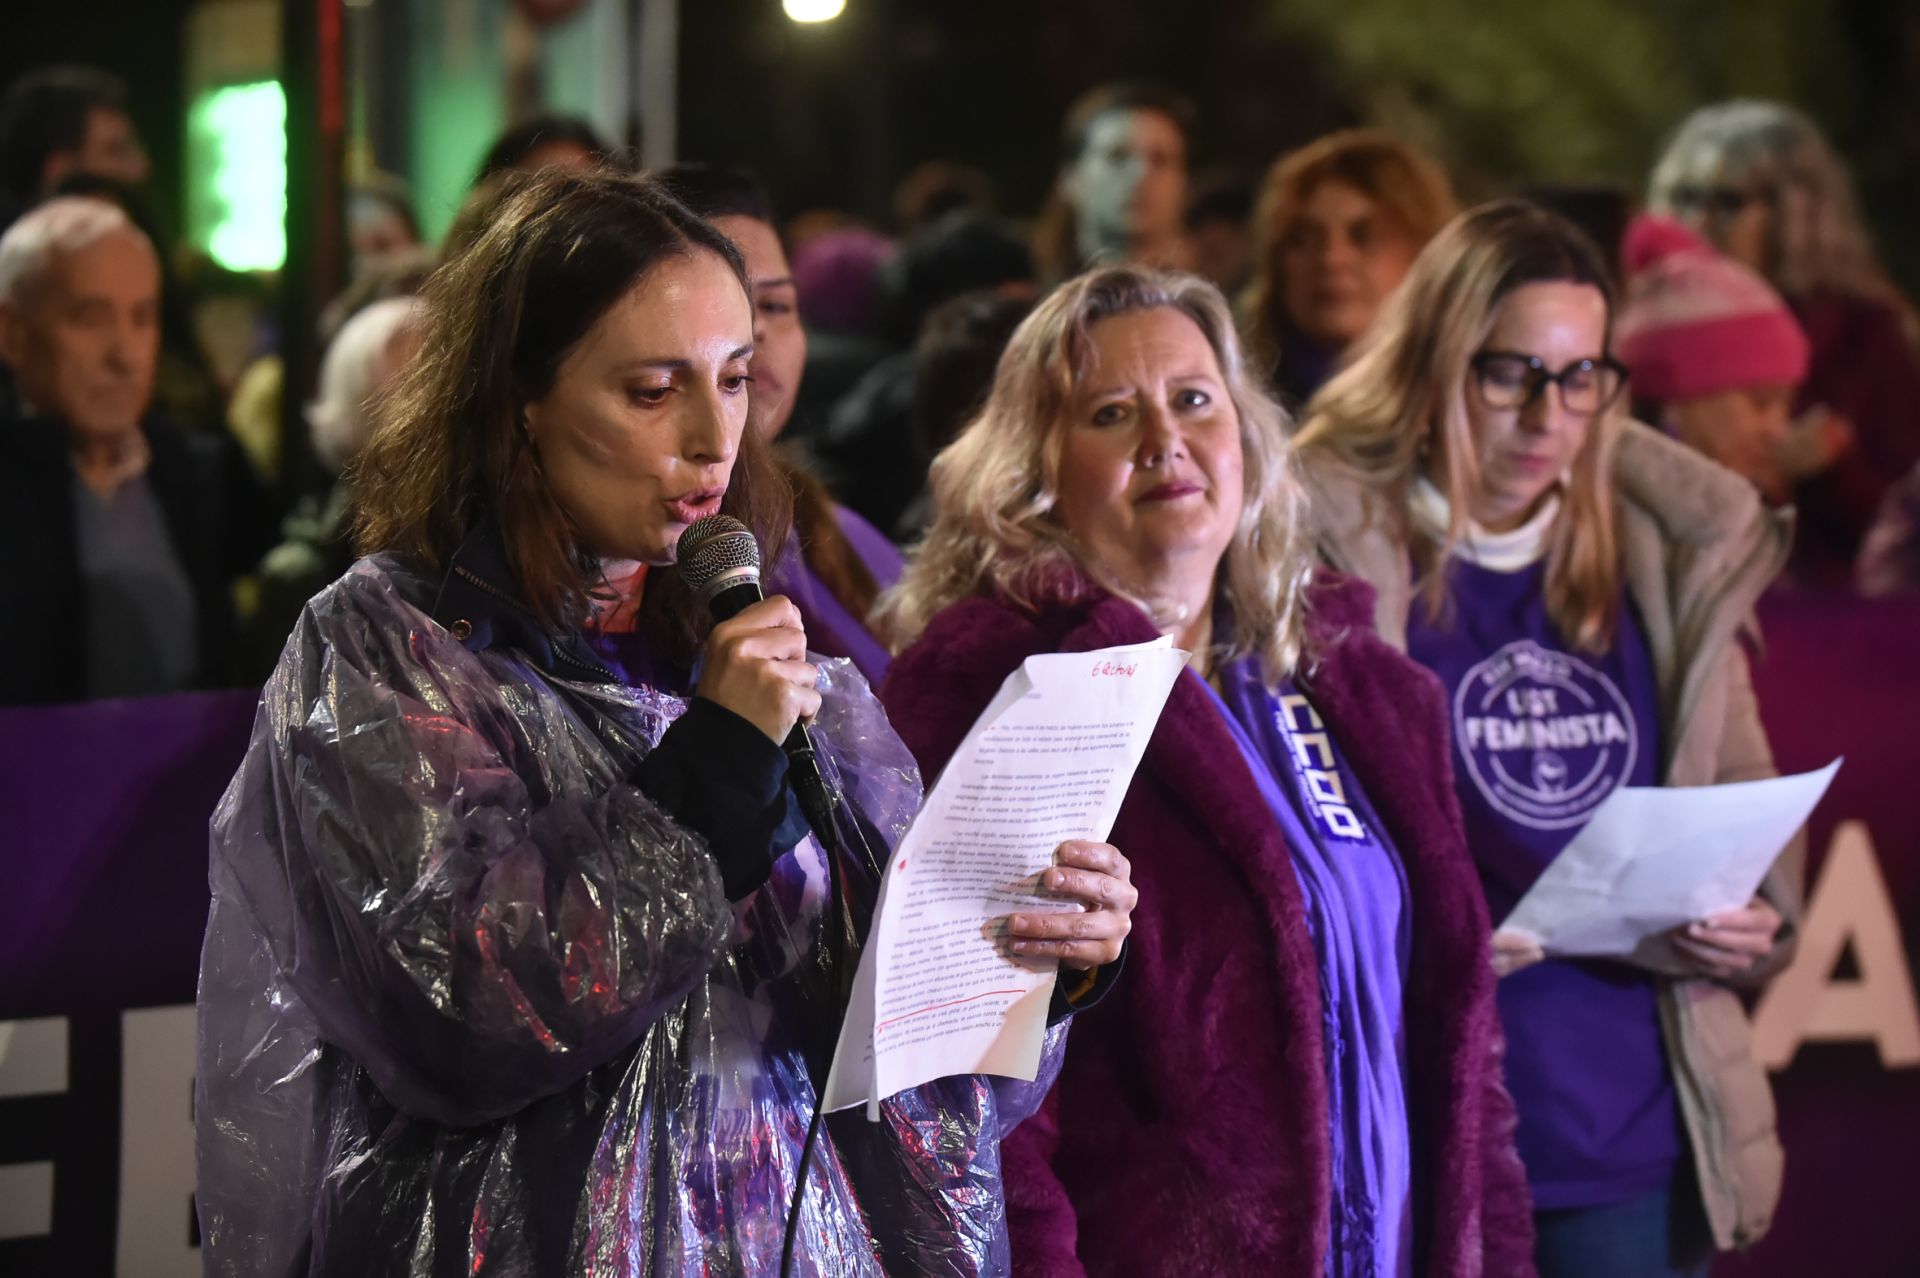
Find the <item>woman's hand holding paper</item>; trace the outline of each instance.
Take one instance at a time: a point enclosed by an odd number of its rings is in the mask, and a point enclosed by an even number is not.
[[[1745,908],[1729,911],[1677,928],[1670,934],[1674,949],[1697,969],[1699,975],[1721,980],[1732,979],[1745,973],[1770,952],[1782,925],[1782,918],[1771,904],[1756,896]]]
[[[1059,864],[1041,875],[1041,884],[1050,894],[1082,902],[1083,912],[1016,914],[1007,919],[1012,952],[1023,957],[1058,957],[1064,967],[1085,971],[1117,960],[1130,926],[1130,914],[1139,896],[1130,879],[1130,863],[1110,844],[1071,839],[1061,845],[1055,856]]]

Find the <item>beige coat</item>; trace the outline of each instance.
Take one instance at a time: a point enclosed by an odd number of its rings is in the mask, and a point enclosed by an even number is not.
[[[1658,675],[1666,785],[1689,786],[1749,780],[1776,774],[1738,634],[1750,624],[1755,601],[1787,561],[1792,517],[1765,511],[1748,483],[1648,427],[1628,422],[1616,442],[1613,469],[1625,582],[1639,613]],[[1783,1163],[1769,1083],[1753,1052],[1751,1029],[1739,992],[1715,981],[1685,978],[1670,951],[1645,957],[1645,965],[1663,974],[1660,1009],[1679,1099],[1691,1140],[1706,1216],[1721,1249],[1749,1246],[1767,1232],[1781,1191]],[[1333,568],[1375,585],[1377,631],[1404,651],[1412,593],[1404,515],[1361,481],[1328,468],[1310,467],[1309,481],[1322,556]],[[1802,906],[1805,842],[1797,835],[1761,890],[1786,920],[1774,950],[1741,984],[1758,988],[1790,959]]]

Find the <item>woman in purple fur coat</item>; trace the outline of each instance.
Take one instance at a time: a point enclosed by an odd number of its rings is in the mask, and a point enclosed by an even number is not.
[[[1168,637],[1194,654],[1161,719],[1111,837],[1131,853],[1140,894],[1124,979],[1075,1026],[1064,1071],[1044,1107],[1003,1145],[1016,1274],[1510,1275],[1532,1273],[1530,1207],[1501,1076],[1486,914],[1453,795],[1445,707],[1436,680],[1372,634],[1370,588],[1335,576],[1313,578],[1282,411],[1247,378],[1224,300],[1194,277],[1115,267],[1063,284],[1014,335],[983,413],[933,467],[938,518],[879,615],[882,631],[903,646],[881,693],[890,717],[929,775],[938,771],[1007,674],[1027,656]]]

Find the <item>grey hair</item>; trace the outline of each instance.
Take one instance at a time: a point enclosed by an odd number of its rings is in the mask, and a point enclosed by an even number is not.
[[[19,218],[0,237],[0,305],[24,306],[48,269],[55,254],[77,252],[118,231],[130,231],[145,241],[145,236],[118,205],[95,198],[68,196],[49,199]]]
[[[327,348],[321,364],[318,397],[305,407],[315,453],[326,466],[339,471],[359,450],[373,429],[375,408],[382,392],[381,365],[396,338],[424,317],[424,299],[410,295],[373,302],[346,320]]]
[[[1825,290],[1895,300],[1858,211],[1849,172],[1816,125],[1800,111],[1776,102],[1743,98],[1699,108],[1679,125],[1652,171],[1648,197],[1651,212],[1676,216],[1676,190],[1722,186],[1763,189],[1775,200],[1777,210],[1770,268],[1773,283],[1790,298]]]

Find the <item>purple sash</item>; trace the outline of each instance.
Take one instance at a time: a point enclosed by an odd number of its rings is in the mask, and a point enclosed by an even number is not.
[[[1332,1213],[1328,1273],[1335,1278],[1388,1278],[1409,1271],[1410,1143],[1405,1091],[1402,992],[1411,939],[1407,881],[1399,857],[1316,711],[1289,682],[1272,692],[1260,682],[1257,659],[1244,658],[1222,669],[1218,704],[1282,830],[1305,901],[1318,964],[1322,998],[1332,1149]]]

